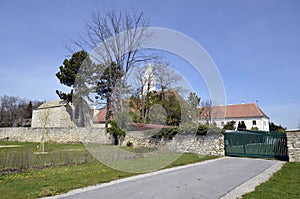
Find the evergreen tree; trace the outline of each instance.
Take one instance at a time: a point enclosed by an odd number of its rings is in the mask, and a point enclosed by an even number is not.
[[[188,103],[192,108],[197,109],[199,105],[200,101],[201,98],[196,95],[196,93],[192,92],[190,92],[188,97],[188,101],[187,101]]]
[[[98,97],[96,98],[100,97],[102,100],[106,100],[106,106],[107,110],[106,117],[106,123],[105,125],[107,129],[109,120],[112,116],[112,95],[118,83],[120,83],[121,79],[123,75],[123,71],[121,67],[117,66],[115,62],[112,62],[109,67],[105,68],[105,69],[98,83],[97,87],[97,91]]]
[[[240,130],[246,130],[247,129],[244,121],[239,122],[241,121],[239,121],[237,129]]]
[[[72,98],[75,81],[80,68],[85,60],[86,63],[91,63],[88,53],[82,50],[82,51],[75,52],[69,60],[65,59],[63,63],[64,64],[59,67],[59,72],[56,73],[56,77],[59,79],[60,83],[65,85],[71,88],[71,90],[69,93],[65,93],[61,91],[57,90],[56,91],[56,92],[60,99],[62,99],[68,102],[72,102]]]
[[[275,123],[271,122],[269,124],[269,130],[272,131],[285,132],[286,130],[286,128],[285,128],[280,125],[276,125]]]

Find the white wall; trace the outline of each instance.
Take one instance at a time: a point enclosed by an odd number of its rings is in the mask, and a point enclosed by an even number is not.
[[[239,122],[244,121],[246,126],[247,130],[251,130],[252,127],[257,127],[259,130],[264,131],[269,131],[269,120],[265,118],[227,118],[229,119],[224,119],[220,120],[216,119],[214,121],[217,125],[219,128],[223,128],[222,121],[224,125],[228,122],[233,120],[234,121],[236,122],[235,127],[237,128]],[[253,121],[255,120],[256,121],[256,125],[253,125]]]

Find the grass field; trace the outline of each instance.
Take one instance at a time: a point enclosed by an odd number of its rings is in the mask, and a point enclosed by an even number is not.
[[[274,174],[274,176],[268,181],[256,187],[255,191],[250,193],[243,196],[243,199],[299,199],[300,197],[300,163],[298,163],[290,162],[285,164],[281,170]]]
[[[48,167],[50,166],[52,167],[66,165],[74,165],[88,163],[94,161],[93,157],[86,149],[83,144],[53,144],[45,143],[45,150],[49,154],[34,154],[39,151],[38,149],[39,143],[24,143],[16,142],[0,141],[0,171],[5,172],[5,171],[20,170],[26,170],[32,168]]]
[[[116,170],[99,163],[93,158],[82,144],[45,144],[45,150],[49,153],[46,155],[35,155],[37,143],[24,143],[0,141],[0,198],[32,198],[55,195],[74,189],[99,184],[122,178],[131,176],[136,174]],[[296,199],[300,198],[300,163],[286,163],[281,170],[276,173],[269,181],[257,187],[254,192],[244,195],[242,199],[253,199],[260,198],[264,199],[274,198],[283,199],[287,198]],[[209,156],[203,157],[193,154],[183,154],[180,158],[165,168],[168,168],[203,161],[208,159],[217,158]],[[142,167],[147,164],[140,158],[123,161],[122,165],[129,166]],[[154,149],[140,148],[136,149],[128,147],[119,147],[126,151],[144,153],[152,152]],[[160,161],[167,160],[170,156],[159,156],[147,159],[153,162],[159,159]],[[177,154],[170,154],[171,156]]]
[[[25,170],[9,171],[3,172],[3,166],[0,176],[0,198],[36,198],[38,197],[56,195],[74,189],[103,183],[122,178],[131,176],[136,174],[116,170],[99,163],[95,159],[91,159],[90,162],[79,164],[70,164],[66,166],[62,166],[55,163],[53,167],[46,167],[38,169],[29,164]],[[87,152],[84,145],[76,144],[65,145],[55,144],[48,144],[44,147],[49,154],[43,156],[49,156],[45,161],[48,163],[52,161],[56,161],[55,156],[66,151],[70,151],[75,154],[83,151]],[[36,151],[36,147],[37,143],[14,143],[0,142],[0,147],[6,144],[13,145],[24,145],[21,147],[6,147],[0,148],[0,157],[2,160],[10,154],[15,154],[15,157],[20,157],[24,154],[24,150],[28,151],[27,155]],[[200,157],[194,154],[184,154],[174,162],[166,167],[166,168],[198,162],[214,158],[213,156]],[[124,164],[130,164],[143,166],[141,159],[132,160],[128,161]],[[162,161],[169,158],[168,156],[160,156],[158,160]],[[135,149],[122,147],[122,149],[133,152],[135,151]],[[137,149],[138,152],[148,152],[148,149],[142,149]],[[69,162],[74,161],[74,159],[70,159]],[[6,165],[6,169],[11,166]],[[33,156],[33,160],[37,157]],[[32,163],[29,160],[28,163]]]

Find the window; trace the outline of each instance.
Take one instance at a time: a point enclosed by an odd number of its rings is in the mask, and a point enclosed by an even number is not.
[[[253,120],[252,123],[254,125],[256,125],[256,120]]]

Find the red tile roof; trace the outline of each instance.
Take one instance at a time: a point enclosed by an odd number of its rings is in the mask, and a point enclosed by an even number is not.
[[[106,116],[107,110],[108,109],[104,108],[100,110],[99,111],[93,118],[93,122],[96,123],[104,123],[106,120]]]
[[[226,118],[231,118],[248,117],[263,117],[270,118],[254,103],[250,103],[252,104],[244,104],[230,105],[226,106]]]
[[[223,106],[215,106],[212,108],[213,112],[212,117],[215,118],[238,118],[257,117],[264,117],[269,119],[269,117],[254,103],[250,103],[252,104],[239,104]],[[202,117],[204,116],[203,114]]]

